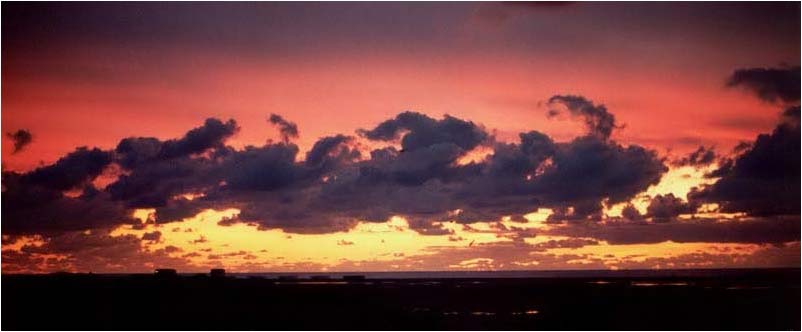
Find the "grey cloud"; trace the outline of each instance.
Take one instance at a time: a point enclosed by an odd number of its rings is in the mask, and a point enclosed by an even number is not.
[[[759,98],[768,102],[798,102],[800,99],[800,66],[793,67],[773,68],[749,68],[736,70],[728,79],[726,85],[732,87],[739,86],[754,92]]]
[[[759,135],[751,147],[733,159],[723,164],[710,175],[719,178],[714,184],[689,192],[689,199],[709,203],[719,203],[722,212],[746,212],[751,215],[800,214],[800,123],[785,122],[777,126],[772,133]]]
[[[622,210],[622,216],[625,220],[630,221],[641,221],[645,218],[641,215],[640,211],[631,204],[627,204]]]
[[[13,141],[14,147],[12,154],[15,154],[22,151],[24,148],[32,142],[33,138],[32,134],[27,130],[21,129],[14,132],[10,132],[5,135]]]
[[[647,217],[651,217],[654,222],[665,222],[673,220],[681,214],[690,214],[695,213],[698,207],[691,203],[687,203],[678,197],[676,197],[671,193],[664,195],[657,195],[651,199],[650,203],[647,208]]]
[[[782,217],[764,218],[735,221],[722,221],[699,219],[662,223],[622,223],[602,225],[594,224],[568,224],[550,230],[545,234],[577,237],[586,237],[606,241],[611,244],[649,244],[670,241],[682,243],[697,242],[776,244],[800,240],[800,220],[798,215],[793,217]]]
[[[281,116],[277,114],[271,114],[268,119],[270,123],[278,127],[283,142],[288,143],[293,139],[298,138],[299,134],[298,128],[296,124],[285,119]]]
[[[581,96],[571,95],[556,95],[551,97],[548,101],[549,106],[562,105],[569,111],[572,116],[581,117],[584,121],[589,133],[603,139],[609,138],[615,128],[617,128],[616,123],[615,116],[607,110],[606,106],[601,104],[593,104],[593,102]],[[553,108],[548,111],[548,116],[555,116],[562,112],[560,109]]]
[[[686,156],[672,162],[673,165],[678,166],[692,166],[696,167],[709,165],[717,160],[717,155],[713,147],[698,146],[700,147]]]
[[[372,140],[391,141],[399,138],[402,133],[406,132],[401,139],[401,145],[404,152],[432,146],[439,143],[451,143],[466,151],[472,149],[487,140],[489,136],[484,130],[472,122],[463,120],[447,115],[441,120],[437,120],[420,113],[406,111],[399,114],[393,119],[384,121],[372,130],[361,130],[360,133],[367,138]]]
[[[147,232],[143,234],[142,239],[144,241],[158,242],[161,239],[162,233],[158,231],[154,231],[152,232]]]

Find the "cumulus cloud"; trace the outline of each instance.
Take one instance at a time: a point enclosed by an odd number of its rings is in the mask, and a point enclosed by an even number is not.
[[[14,147],[12,154],[15,154],[22,151],[24,148],[32,142],[33,138],[32,134],[28,130],[24,129],[20,129],[15,132],[9,132],[5,135],[13,141]]]
[[[48,234],[72,230],[77,230],[101,228],[124,224],[133,224],[139,221],[131,217],[131,212],[119,203],[111,201],[107,194],[89,188],[81,195],[77,197],[67,197],[60,192],[37,188],[11,189],[7,188],[3,193],[2,208],[3,234]]]
[[[800,214],[800,133],[799,126],[781,124],[772,133],[759,135],[752,148],[740,155],[732,162],[726,164],[715,172],[722,177],[712,185],[690,193],[689,197],[700,201],[720,204],[723,212],[746,212],[752,215]]]
[[[657,195],[651,199],[650,203],[647,208],[647,217],[651,217],[654,222],[663,222],[672,221],[681,214],[690,214],[695,213],[698,207],[691,203],[691,204],[685,202],[678,197],[676,197],[671,193],[664,195]]]
[[[447,115],[441,120],[437,120],[420,113],[406,111],[399,114],[394,118],[383,122],[371,130],[360,130],[361,134],[370,140],[391,141],[401,137],[402,152],[429,147],[442,143],[455,145],[461,149],[467,151],[486,141],[490,137],[484,129],[470,121],[460,119]]]
[[[4,234],[35,233],[100,228],[127,223],[137,224],[130,216],[134,208],[153,208],[156,223],[176,222],[207,209],[237,208],[241,213],[221,224],[248,223],[263,229],[280,229],[292,233],[327,233],[350,230],[360,221],[383,222],[394,216],[404,216],[411,228],[421,234],[441,236],[454,234],[440,222],[450,220],[466,224],[481,221],[497,221],[506,215],[521,221],[522,216],[539,208],[553,208],[552,222],[601,220],[603,205],[627,202],[659,181],[668,168],[655,151],[636,145],[622,145],[609,137],[616,125],[615,118],[604,106],[578,96],[558,96],[551,97],[551,104],[559,104],[586,121],[589,133],[566,142],[557,142],[539,130],[521,133],[517,142],[498,142],[479,124],[452,116],[435,118],[420,113],[404,112],[354,136],[339,134],[318,139],[302,159],[298,146],[285,140],[237,149],[224,143],[240,129],[235,122],[209,119],[180,138],[168,140],[135,136],[123,139],[114,150],[81,148],[54,163],[25,173],[4,172],[3,210]],[[707,201],[721,204],[723,211],[743,211],[744,204],[790,204],[792,191],[775,188],[793,177],[798,180],[798,152],[798,127],[789,119],[772,134],[762,136],[727,166],[720,166],[721,179],[714,185],[693,191],[690,204],[670,194],[653,198],[644,216],[630,205],[623,210],[625,220],[675,221],[679,214],[693,213],[697,205]],[[99,190],[90,183],[112,164],[124,170],[117,180]],[[374,149],[365,157],[357,147],[360,139],[399,144]],[[752,187],[773,187],[774,194],[734,196],[732,188],[747,190]],[[459,160],[479,147],[493,149],[484,159],[465,163]],[[706,163],[710,149],[705,147],[688,157],[688,163]],[[697,229],[676,221],[681,232],[667,227],[668,234],[659,238],[683,238],[680,233]],[[761,236],[778,237],[774,232],[757,232],[755,241]],[[786,118],[798,118],[798,111],[790,110]],[[68,190],[81,190],[81,195],[65,195]],[[191,192],[193,199],[182,197]]]
[[[180,158],[202,153],[214,149],[225,151],[224,141],[239,131],[239,126],[232,118],[226,122],[213,118],[205,119],[204,124],[187,132],[182,138],[164,141],[151,137],[131,137],[121,140],[115,149],[118,159],[118,163],[125,168],[132,169],[143,164]]]
[[[158,156],[163,159],[174,158],[203,152],[211,148],[218,147],[222,147],[222,143],[228,138],[232,136],[239,131],[239,127],[233,119],[223,122],[217,119],[210,118],[205,121],[203,126],[189,130],[183,138],[175,140],[170,140],[163,142]]]
[[[330,170],[337,169],[346,164],[353,162],[361,157],[359,150],[348,145],[354,141],[353,137],[339,134],[334,136],[324,137],[316,142],[306,156],[305,162],[306,166],[316,170],[320,173],[324,173]]]
[[[98,176],[112,161],[112,156],[110,152],[104,151],[97,148],[89,149],[85,147],[81,147],[61,158],[52,165],[41,167],[20,176],[20,186],[39,186],[47,189],[58,190],[67,190],[72,189],[84,184]]]
[[[76,205],[74,216],[96,213],[98,219],[90,222],[62,222],[76,229],[130,222],[130,214],[134,208],[153,208],[156,223],[180,221],[208,208],[238,208],[241,213],[225,225],[241,222],[255,224],[261,229],[279,228],[296,233],[323,233],[349,230],[360,220],[383,222],[396,215],[405,216],[411,227],[422,234],[443,235],[452,233],[437,222],[447,220],[467,223],[498,220],[509,214],[520,221],[522,215],[543,206],[571,212],[570,218],[581,219],[599,215],[602,201],[623,202],[656,183],[667,169],[655,152],[636,145],[624,146],[596,132],[560,144],[538,131],[522,132],[517,143],[499,143],[479,124],[447,115],[439,120],[416,112],[404,112],[370,129],[358,131],[362,139],[400,143],[400,150],[393,146],[372,150],[369,158],[363,158],[355,142],[359,137],[335,135],[318,139],[302,161],[298,161],[299,147],[286,141],[235,149],[224,143],[240,129],[234,120],[209,119],[180,138],[163,141],[157,138],[131,137],[123,139],[113,151],[82,148],[52,165],[23,174],[4,176],[4,198],[28,195],[18,199],[30,201],[28,215],[22,214],[24,204],[4,205],[4,219],[9,216],[13,225],[29,225],[31,230],[42,226],[23,219],[34,217],[47,201],[34,196],[33,188],[44,187],[51,201],[66,202],[52,206],[53,214],[38,213],[50,219],[61,206]],[[88,193],[80,197],[65,197],[63,191],[85,186],[111,164],[117,164],[123,171],[117,180],[101,190],[83,189]],[[569,106],[573,109],[592,107],[597,111],[582,111],[606,129],[614,126],[613,116],[606,109],[580,97],[559,97],[560,102],[582,101],[591,106]],[[493,152],[485,159],[467,163],[457,161],[480,146],[491,147]],[[191,200],[181,196],[188,192],[197,196]],[[287,121],[277,116],[276,123],[283,124]]]
[[[115,201],[124,201],[126,206],[132,208],[156,208],[167,207],[170,200],[177,195],[189,192],[200,192],[219,181],[218,176],[211,173],[216,171],[216,165],[231,154],[233,149],[225,145],[226,140],[238,132],[239,127],[234,120],[223,121],[210,118],[201,126],[188,131],[182,138],[163,141],[155,138],[141,137],[132,137],[121,140],[114,151],[116,161],[126,172],[105,189]],[[167,213],[163,209],[162,214]]]
[[[122,206],[109,200],[108,194],[95,188],[90,182],[98,176],[112,161],[112,154],[107,151],[82,147],[69,154],[50,165],[37,168],[27,173],[3,172],[3,188],[2,213],[4,234],[45,232],[71,230],[106,226],[111,224],[133,222]],[[64,193],[70,190],[81,190],[80,196],[68,196]]]
[[[541,176],[534,179],[534,186],[548,193],[548,199],[554,202],[571,201],[575,202],[596,201],[606,198],[612,203],[619,203],[628,200],[658,181],[668,169],[654,151],[635,145],[623,146],[614,142],[603,141],[591,136],[579,138],[560,146],[553,157],[553,166],[545,170]]]
[[[627,204],[622,210],[621,214],[624,219],[624,220],[631,221],[643,221],[644,219],[643,215],[640,212],[636,207],[631,204]]]
[[[615,116],[607,110],[606,106],[601,104],[593,104],[593,102],[581,96],[571,95],[554,95],[548,101],[548,105],[552,107],[548,112],[548,116],[552,117],[560,114],[563,110],[553,107],[561,105],[573,116],[582,118],[590,134],[603,139],[609,138],[616,126]]]
[[[277,114],[271,114],[268,119],[270,123],[278,127],[281,137],[283,142],[288,143],[293,139],[298,138],[299,134],[298,128],[296,124],[285,119],[281,116]]]
[[[723,161],[719,167],[707,175],[718,180],[711,185],[693,190],[688,196],[690,200],[706,203],[718,203],[722,212],[744,212],[754,216],[793,215],[800,215],[800,125],[800,105],[787,105],[800,100],[800,70],[798,66],[781,68],[755,68],[738,70],[729,78],[728,86],[742,86],[754,91],[759,98],[771,102],[781,101],[786,103],[782,112],[780,122],[771,133],[757,135],[755,142],[739,144],[734,151],[737,155]]]
[[[761,99],[768,102],[783,102],[788,103],[800,101],[800,66],[793,67],[771,68],[748,68],[736,70],[728,79],[726,85],[732,87],[742,87],[754,93]]]
[[[713,146],[707,147],[703,146],[699,146],[696,150],[685,156],[672,162],[673,166],[686,166],[701,167],[709,165],[716,161],[718,156]]]

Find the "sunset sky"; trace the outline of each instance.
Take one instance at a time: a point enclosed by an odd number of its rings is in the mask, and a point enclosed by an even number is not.
[[[283,271],[354,271],[800,267],[800,3],[2,3],[2,272],[148,272],[160,266],[187,272],[219,267],[238,272]]]

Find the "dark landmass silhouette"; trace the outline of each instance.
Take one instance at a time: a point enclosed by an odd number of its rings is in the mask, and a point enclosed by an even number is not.
[[[485,273],[474,279],[467,273],[455,278],[376,278],[357,274],[306,276],[285,274],[279,277],[232,275],[218,269],[212,274],[181,275],[168,272],[159,274],[119,275],[88,274],[2,275],[2,329],[11,330],[382,330],[647,330],[800,330],[800,268],[789,269],[750,269],[718,271],[605,272],[600,274],[573,272],[570,277],[494,278]]]

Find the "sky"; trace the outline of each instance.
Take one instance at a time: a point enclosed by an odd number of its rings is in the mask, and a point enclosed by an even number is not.
[[[800,267],[800,12],[799,3],[595,3],[589,2],[473,3],[2,3],[2,273],[89,272],[148,272],[163,266],[190,272],[222,267],[235,272],[316,271],[636,269],[756,267]]]

